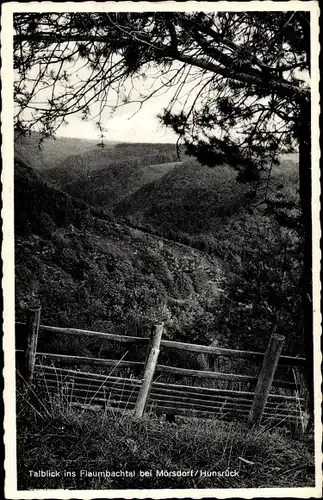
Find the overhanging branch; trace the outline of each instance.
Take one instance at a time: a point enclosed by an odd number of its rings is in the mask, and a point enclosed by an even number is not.
[[[190,55],[181,53],[178,49],[174,49],[173,46],[159,45],[153,44],[153,48],[157,51],[164,57],[186,63],[200,68],[243,83],[254,85],[265,90],[272,90],[284,97],[291,97],[302,100],[310,97],[310,89],[298,87],[283,80],[279,80],[275,78],[262,77],[255,74],[256,73],[240,72],[239,70],[212,63],[211,61],[202,57],[198,58]],[[69,41],[82,42],[84,41],[89,42],[106,43],[111,42],[112,38],[108,36],[82,35],[58,35],[45,34],[17,35],[14,36],[14,42],[29,41],[37,41],[49,43],[63,43]],[[145,35],[144,39],[136,36],[136,40],[145,45],[153,43]]]

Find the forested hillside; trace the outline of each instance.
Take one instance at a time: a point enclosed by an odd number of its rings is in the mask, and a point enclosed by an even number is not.
[[[237,172],[228,165],[222,165],[212,168],[202,165],[193,159],[186,159],[160,178],[144,186],[115,207],[114,211],[115,215],[127,215],[132,222],[138,223],[149,224],[164,231],[183,232],[192,235],[210,232],[215,234],[219,229],[219,225],[227,222],[231,216],[241,213],[244,209],[251,208],[259,204],[266,206],[267,202],[274,199],[297,203],[298,169],[297,161],[290,159],[284,159],[279,167],[274,168],[272,174],[272,182],[269,186],[265,201],[264,194],[265,182],[256,193],[257,199],[250,201],[250,195],[254,188],[254,184],[237,182]]]
[[[164,231],[182,232],[193,235],[213,230],[218,227],[218,219],[222,219],[239,212],[249,201],[244,195],[250,190],[249,186],[239,184],[236,180],[236,172],[228,166],[220,166],[214,169],[202,165],[192,159],[187,159],[158,179],[145,185],[116,206],[113,212],[117,215],[126,215],[134,223],[147,223]]]
[[[178,164],[177,152],[174,144],[119,143],[114,145],[105,142],[102,147],[96,146],[77,155],[72,154],[66,157],[44,173],[46,179],[53,184],[60,187],[73,196],[84,200],[93,205],[99,205],[105,208],[110,208],[151,181],[159,179],[168,171]]]
[[[220,166],[213,169],[203,166],[192,160],[185,161],[160,179],[142,188],[116,207],[114,213],[129,223],[183,243],[220,258],[234,274],[235,278],[228,287],[218,318],[220,329],[224,331],[240,345],[251,348],[256,345],[264,346],[264,341],[273,330],[286,336],[285,347],[296,354],[302,350],[301,310],[299,289],[300,285],[302,247],[297,231],[298,203],[298,167],[294,154],[281,159],[281,164],[273,169],[270,185],[260,186],[254,196],[250,198],[254,185],[237,183],[235,170],[228,166]],[[274,210],[272,205],[278,203],[280,208]],[[286,206],[289,214],[286,219]]]
[[[148,163],[169,159],[168,147],[162,144],[157,154],[154,145],[120,144],[109,150],[95,149],[67,161],[79,168],[81,156],[89,159],[88,168],[95,172],[93,183],[98,189],[89,191],[82,175],[75,184],[74,198],[43,180],[31,169],[18,162],[15,169],[17,298],[27,303],[32,297],[43,302],[45,319],[50,323],[99,329],[111,322],[120,324],[122,328],[159,318],[167,320],[167,330],[171,336],[201,343],[216,339],[233,347],[264,349],[272,329],[286,336],[285,349],[292,354],[302,353],[301,310],[299,306],[300,245],[296,231],[280,225],[267,206],[252,207],[248,195],[252,186],[237,183],[235,171],[227,165],[212,169],[187,159],[179,163]],[[276,183],[275,199],[283,198],[293,202],[297,199],[297,165],[290,160],[273,172]],[[58,184],[71,173],[66,164],[60,164],[55,173],[61,172]],[[88,200],[96,192],[98,208],[91,208],[83,200]],[[115,206],[114,217],[101,211],[107,206]],[[111,162],[108,168],[101,169],[103,159]],[[147,154],[142,159],[134,157],[144,149]],[[132,160],[119,162],[127,153]]]
[[[201,251],[130,228],[113,220],[101,219],[83,204],[43,181],[32,169],[18,161],[15,165],[16,293],[17,317],[21,315],[26,304],[41,303],[43,308],[42,316],[44,323],[102,330],[112,324],[126,330],[140,328],[154,320],[165,320],[167,325],[167,335],[173,338],[210,343],[215,336],[217,303],[222,292],[221,283],[227,279],[224,272],[225,267],[217,257],[205,254]]]
[[[55,139],[50,138],[40,142],[40,135],[34,132],[31,136],[17,137],[15,144],[15,157],[25,164],[42,173],[43,178],[68,193],[93,205],[97,205],[109,209],[113,206],[138,190],[142,186],[160,178],[171,169],[180,164],[177,152],[174,144],[126,143],[117,143],[113,141],[106,140],[102,143],[97,140],[78,139],[59,137]]]

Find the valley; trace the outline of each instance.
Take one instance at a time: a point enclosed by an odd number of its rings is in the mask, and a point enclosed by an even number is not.
[[[25,148],[16,142],[15,196],[17,316],[24,313],[18,305],[34,301],[43,305],[46,323],[99,330],[112,323],[127,331],[133,331],[155,320],[165,320],[168,338],[190,342],[209,343],[215,340],[231,348],[264,349],[273,326],[286,336],[285,350],[289,354],[303,354],[297,339],[301,339],[301,319],[298,304],[298,278],[300,270],[299,245],[297,235],[293,230],[283,227],[263,208],[252,208],[247,195],[252,186],[238,183],[234,169],[226,165],[211,169],[185,157],[175,162],[175,146],[171,152],[170,145],[123,143],[87,149],[88,141],[81,145],[72,139],[74,150],[87,150],[74,156],[64,156],[56,167],[31,168],[26,159]],[[278,198],[289,196],[291,203],[297,199],[297,165],[289,158],[274,175],[279,179]],[[58,139],[59,150],[53,158],[63,150]]]
[[[103,150],[79,145],[73,140],[76,156],[61,155],[62,147],[51,158],[59,158],[56,167],[35,150],[28,155],[15,143],[15,263],[16,321],[25,321],[27,307],[42,305],[41,324],[105,332],[111,330],[122,335],[148,337],[152,322],[164,321],[163,339],[253,351],[265,351],[271,332],[285,335],[283,355],[303,356],[302,313],[299,283],[302,267],[302,245],[293,224],[297,217],[297,163],[288,158],[272,173],[276,189],[264,202],[261,191],[250,200],[251,185],[237,183],[235,171],[227,165],[211,170],[188,158],[176,158],[166,145],[118,144]],[[129,410],[73,405],[57,375],[54,398],[46,385],[38,389],[39,400],[34,407],[25,404],[23,389],[17,381],[18,435],[23,439],[18,446],[19,488],[38,488],[40,479],[28,477],[27,469],[34,469],[39,461],[48,468],[61,469],[61,455],[76,470],[74,478],[46,479],[46,487],[79,488],[78,471],[92,466],[97,470],[105,469],[108,459],[112,468],[159,469],[169,462],[177,470],[189,467],[198,460],[199,467],[226,467],[230,461],[240,471],[243,455],[256,464],[235,482],[223,480],[222,487],[259,487],[273,484],[272,464],[283,459],[285,466],[274,484],[283,487],[290,483],[290,468],[298,467],[292,479],[294,485],[313,485],[313,444],[311,436],[295,440],[301,424],[264,424],[259,432],[238,419],[226,423],[221,416],[208,420],[176,414],[176,422],[168,423],[167,418],[149,412],[138,422]],[[144,359],[145,351],[141,346],[125,350],[119,342],[103,341],[86,336],[59,335],[39,336],[37,351],[85,358],[110,358],[136,364]],[[167,350],[161,352],[158,363],[195,370],[214,370],[214,362],[209,355]],[[210,380],[197,381],[191,376],[156,373],[161,383],[199,385],[203,388],[241,389],[241,383]],[[219,371],[257,377],[258,365],[219,357],[215,368]],[[118,480],[98,482],[90,476],[81,488],[123,488],[125,483]],[[196,483],[176,479],[176,487],[215,487],[211,476]],[[126,483],[128,487],[151,488],[149,480],[138,477]],[[120,368],[111,371],[121,377],[142,376],[133,368]],[[277,369],[277,378],[293,380],[289,367]],[[174,481],[163,478],[153,487],[174,487]],[[94,374],[110,378],[104,367],[96,367]],[[280,201],[278,212],[274,212],[270,203]],[[82,365],[84,370],[92,370],[92,366]],[[209,449],[221,450],[215,456]],[[285,225],[286,211],[291,217]],[[18,334],[16,346],[21,349]]]

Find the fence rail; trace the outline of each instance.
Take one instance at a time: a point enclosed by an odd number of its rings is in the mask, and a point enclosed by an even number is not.
[[[161,347],[199,353],[210,354],[226,357],[232,357],[248,359],[261,362],[264,356],[264,352],[237,350],[213,346],[209,346],[172,341],[162,339],[160,343]],[[44,325],[39,325],[39,333],[48,333],[63,334],[79,336],[91,336],[101,340],[121,342],[122,343],[132,343],[136,345],[148,345],[149,341],[149,338],[116,334],[112,332],[101,332],[72,328],[68,328],[56,327]],[[279,359],[279,365],[306,367],[306,359],[302,357],[296,357],[281,355]],[[22,322],[17,322],[15,325],[25,327],[26,325]]]
[[[78,365],[103,366],[118,368],[144,368],[145,362],[119,360],[103,358],[94,358],[79,356],[40,352],[35,355],[43,360],[50,359],[60,362]],[[182,377],[193,377],[237,382],[252,383],[257,383],[258,378],[253,376],[244,375],[229,373],[215,372],[203,370],[195,370],[157,364],[155,368],[155,372],[184,376]],[[296,390],[297,386],[294,382],[290,382],[278,380],[272,380],[271,385],[273,387],[283,388],[292,390]],[[21,353],[24,351],[18,349],[16,352]]]
[[[107,405],[112,408],[132,410],[136,418],[140,418],[146,411],[165,412],[209,418],[213,416],[246,418],[253,424],[259,424],[263,419],[286,420],[298,421],[304,410],[304,399],[292,395],[271,393],[272,387],[297,391],[295,382],[274,379],[277,365],[305,367],[305,359],[281,355],[284,337],[272,335],[265,353],[230,349],[171,341],[162,339],[163,324],[153,325],[150,338],[121,335],[112,331],[99,332],[73,328],[62,328],[40,324],[40,308],[27,310],[27,323],[15,323],[18,330],[23,333],[23,349],[17,349],[17,355],[22,359],[21,370],[23,378],[29,383],[39,384],[49,391],[59,390],[72,403]],[[37,352],[38,334],[64,334],[72,336],[89,336],[103,341],[111,341],[146,346],[146,358],[144,362],[90,357],[62,354]],[[262,363],[259,377],[240,374],[182,368],[157,364],[160,350],[165,348],[235,358],[242,358]],[[253,385],[256,391],[205,387],[193,385],[167,383],[154,380],[155,373],[163,373],[182,377],[226,381]],[[60,364],[88,366],[110,367],[114,370],[127,368],[144,369],[142,378],[107,375],[62,367]]]

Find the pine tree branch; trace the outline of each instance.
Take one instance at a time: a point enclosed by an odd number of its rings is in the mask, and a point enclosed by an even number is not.
[[[188,54],[181,53],[178,49],[174,49],[173,46],[156,44],[151,41],[149,36],[141,37],[136,36],[135,39],[145,45],[150,45],[164,57],[183,62],[237,81],[254,85],[265,90],[272,90],[284,97],[292,97],[303,100],[310,96],[310,88],[301,88],[282,79],[278,79],[268,78],[268,75],[256,75],[254,69],[252,73],[244,71],[243,72],[231,67],[231,60],[230,67],[226,67],[216,64],[205,58],[201,57],[197,58]],[[106,35],[102,36],[88,35],[87,36],[81,35],[56,35],[42,33],[44,34],[16,35],[14,38],[15,42],[26,41],[40,41],[48,43],[63,43],[69,41],[81,42],[83,41],[92,42],[109,43],[114,38]],[[130,32],[128,36],[134,37]]]

